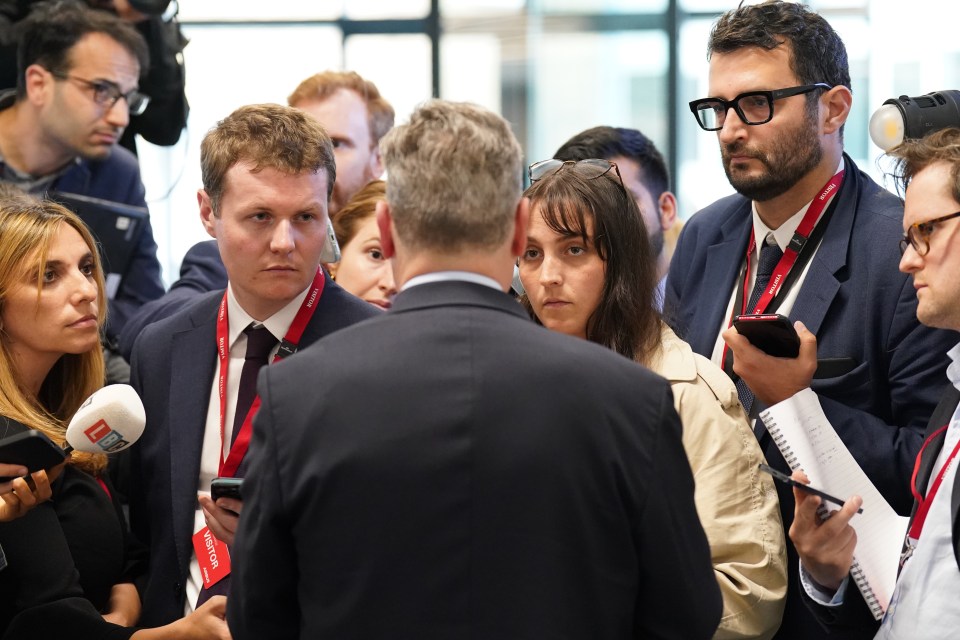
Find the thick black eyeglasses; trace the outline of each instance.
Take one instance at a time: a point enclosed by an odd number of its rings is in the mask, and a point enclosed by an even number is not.
[[[147,107],[150,101],[150,97],[136,90],[132,90],[125,93],[120,90],[119,86],[112,82],[105,80],[98,80],[94,81],[67,74],[50,73],[59,80],[67,80],[81,84],[92,91],[94,102],[109,111],[122,98],[127,102],[129,113],[133,115],[141,115]]]
[[[577,161],[571,160],[548,159],[533,164],[528,167],[528,174],[531,184],[536,182],[545,177],[558,173],[567,166],[575,166],[579,169],[582,176],[588,179],[593,179],[601,177],[613,170],[621,187],[625,190],[623,182],[616,163],[603,159],[586,159]]]
[[[908,229],[899,243],[899,247],[901,255],[905,253],[907,246],[912,246],[919,256],[924,257],[929,251],[929,241],[933,231],[937,228],[937,224],[960,216],[960,211],[954,213],[926,221],[912,224]]]
[[[769,122],[774,114],[774,101],[811,92],[818,89],[829,90],[831,86],[822,82],[782,89],[745,92],[728,101],[721,98],[712,97],[695,100],[689,103],[690,109],[696,117],[700,127],[707,131],[717,131],[723,127],[728,109],[733,108],[742,122],[748,125],[759,125]]]

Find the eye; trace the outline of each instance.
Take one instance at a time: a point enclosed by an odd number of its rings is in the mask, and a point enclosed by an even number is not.
[[[266,221],[270,216],[265,212],[260,211],[255,213],[251,214],[250,219],[257,221]]]
[[[302,222],[310,222],[316,219],[315,215],[311,213],[304,212],[297,216],[297,221]]]
[[[379,248],[374,248],[369,250],[369,254],[371,258],[375,260],[380,261],[385,259],[383,253]]]
[[[111,83],[103,81],[96,81],[91,84],[94,92],[94,98],[97,103],[104,104],[114,102],[121,94],[118,88]]]
[[[917,232],[922,238],[926,238],[930,236],[934,230],[936,223],[934,222],[926,222],[922,223],[919,223],[915,225]]]
[[[81,264],[80,269],[81,273],[88,277],[93,277],[96,272],[95,266],[92,260],[91,261]]]
[[[567,252],[571,255],[576,257],[584,255],[587,253],[587,248],[581,245],[577,244],[576,245],[572,245],[567,248]]]
[[[538,249],[531,248],[527,248],[522,255],[521,258],[524,261],[530,261],[539,259],[541,254]]]
[[[51,268],[44,268],[42,275],[42,284],[49,284],[55,281],[57,277],[57,274],[55,270]]]

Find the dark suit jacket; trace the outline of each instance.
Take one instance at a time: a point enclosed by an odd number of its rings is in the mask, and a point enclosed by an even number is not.
[[[259,390],[265,402],[256,423],[245,487],[245,507],[233,552],[236,570],[227,615],[234,638],[512,638],[709,638],[718,624],[721,604],[705,538],[695,512],[691,474],[680,440],[680,425],[667,382],[609,350],[534,326],[511,297],[481,285],[460,281],[418,285],[399,294],[388,315],[345,330],[261,374]]]
[[[215,239],[197,243],[188,250],[181,263],[180,277],[163,296],[145,304],[129,317],[122,331],[119,342],[119,352],[129,362],[136,339],[147,325],[170,316],[187,306],[205,292],[225,289],[227,285],[227,275]]]
[[[916,297],[910,277],[899,272],[897,243],[902,234],[902,203],[859,171],[849,156],[845,156],[846,176],[840,192],[835,198],[835,210],[790,314],[791,320],[801,320],[817,337],[821,368],[838,364],[842,374],[821,371],[812,383],[828,418],[850,451],[878,489],[898,512],[908,514],[912,500],[909,481],[925,424],[944,386],[948,350],[955,344],[955,334],[922,326],[916,319]],[[683,228],[671,265],[666,288],[665,315],[670,325],[699,353],[710,358],[747,247],[752,221],[750,200],[736,195],[722,199],[693,216]],[[788,542],[788,569],[791,573],[785,616],[778,638],[808,638],[822,632],[800,600],[797,555]],[[761,440],[761,448],[772,466],[788,472],[788,466],[767,434]],[[785,528],[793,521],[794,500],[790,488],[777,485]]]
[[[804,600],[818,620],[828,629],[853,629],[860,633],[873,634],[879,627],[879,622],[873,618],[859,590],[851,578],[847,583],[843,598],[843,605],[836,607],[821,607],[804,593]],[[929,421],[926,437],[930,436],[950,421],[960,402],[960,391],[950,384]],[[944,431],[931,441],[923,452],[918,471],[917,487],[927,487],[931,478],[936,460],[941,451],[946,435]],[[953,542],[955,559],[960,572],[960,473],[954,477],[951,498],[951,509],[953,525]],[[916,513],[918,505],[915,501],[910,521]]]
[[[177,314],[145,328],[133,349],[131,383],[143,399],[147,420],[143,436],[131,450],[131,472],[130,515],[133,532],[148,546],[150,566],[147,579],[141,590],[143,609],[140,625],[160,626],[183,616],[184,587],[192,551],[191,539],[196,505],[202,443],[211,386],[216,369],[216,315],[223,291],[208,293]],[[301,349],[341,328],[381,313],[376,308],[349,294],[328,278],[316,310],[301,339]]]

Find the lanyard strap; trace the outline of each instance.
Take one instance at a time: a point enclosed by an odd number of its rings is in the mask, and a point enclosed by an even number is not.
[[[752,225],[742,274],[738,278],[733,310],[727,326],[731,326],[736,315],[774,313],[783,299],[779,294],[790,290],[811,258],[824,233],[835,206],[831,207],[821,218],[821,214],[828,205],[834,201],[830,196],[841,186],[846,170],[841,170],[832,177],[809,206],[782,256],[771,275],[769,282],[753,310],[747,310],[747,299],[745,295],[749,281],[751,260],[756,247],[755,231]],[[732,353],[727,345],[724,345],[721,363],[725,372],[733,378]]]
[[[921,495],[917,487],[916,482],[924,451],[931,441],[949,427],[945,425],[928,437],[921,448],[916,459],[911,481],[911,489],[914,497],[919,504],[910,527],[909,536],[914,542],[919,540],[929,509],[951,464],[960,450],[960,441],[956,444],[944,463],[927,492],[926,496]]]
[[[226,458],[222,457],[225,434],[226,406],[226,393],[229,364],[229,329],[227,303],[227,295],[225,291],[219,310],[217,321],[217,342],[220,371],[218,385],[220,408],[219,426],[221,442],[220,454],[221,458],[218,475],[222,477],[233,477],[238,469],[249,446],[252,432],[252,421],[260,406],[260,396],[255,397]],[[278,351],[273,360],[274,363],[296,352],[304,331],[315,311],[325,285],[325,280],[322,270],[318,268],[310,289],[281,343]]]

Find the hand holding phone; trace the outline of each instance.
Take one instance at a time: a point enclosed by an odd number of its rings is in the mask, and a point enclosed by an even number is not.
[[[41,432],[33,429],[29,429],[0,440],[0,461],[13,465],[22,465],[31,473],[41,470],[48,470],[63,462],[66,458],[66,452]],[[0,484],[8,482],[14,477],[0,477]]]
[[[229,498],[237,500],[242,500],[241,491],[243,480],[242,478],[225,477],[216,477],[211,482],[211,498],[215,501],[220,498]]]
[[[799,355],[800,341],[798,334],[789,319],[782,315],[776,314],[748,314],[735,316],[733,324],[738,332],[749,340],[756,347],[769,355],[777,357],[795,358]]]

